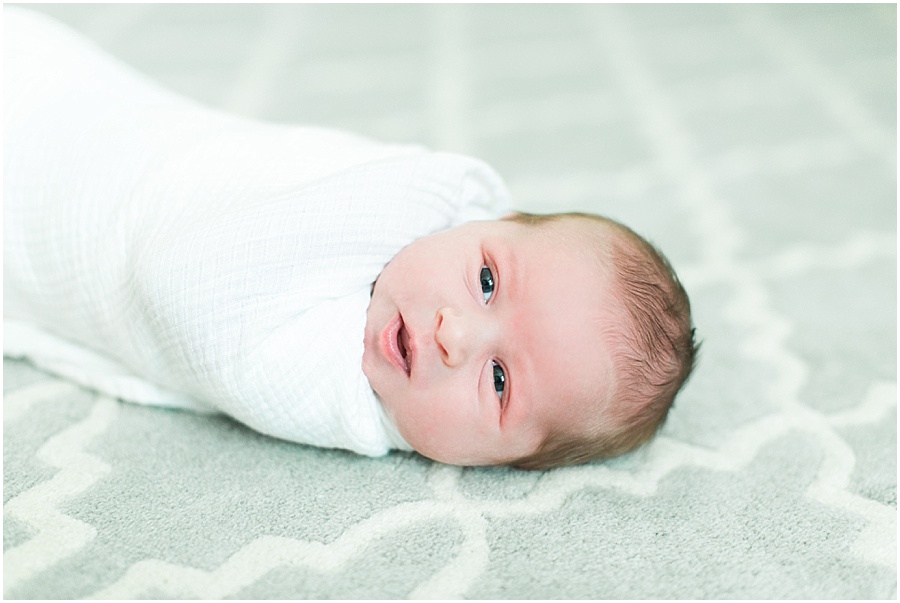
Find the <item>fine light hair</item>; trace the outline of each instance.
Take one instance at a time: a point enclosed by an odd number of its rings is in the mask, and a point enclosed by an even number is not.
[[[596,225],[595,252],[599,270],[610,277],[614,296],[621,304],[618,325],[597,330],[598,341],[603,341],[611,351],[614,376],[611,399],[593,401],[600,415],[586,433],[576,434],[559,429],[550,433],[536,452],[511,464],[522,469],[544,469],[587,462],[618,455],[635,449],[652,439],[664,423],[675,397],[692,372],[700,345],[695,342],[688,296],[670,264],[660,251],[629,228],[609,218],[588,213],[573,212],[544,215],[521,213],[514,214],[504,219],[537,228],[564,220],[578,220],[589,226]]]

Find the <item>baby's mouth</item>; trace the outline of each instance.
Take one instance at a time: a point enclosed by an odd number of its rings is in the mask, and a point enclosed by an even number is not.
[[[394,318],[385,326],[380,338],[380,346],[385,359],[409,376],[414,350],[412,342],[401,314],[397,313]]]
[[[397,336],[397,346],[403,360],[404,368],[408,376],[410,373],[410,368],[411,360],[409,352],[409,336],[405,322],[401,319],[401,324]]]

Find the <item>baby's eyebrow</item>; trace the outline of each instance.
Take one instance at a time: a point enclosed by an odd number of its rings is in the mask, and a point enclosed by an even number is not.
[[[509,247],[505,247],[497,256],[498,270],[501,283],[500,287],[504,297],[508,298],[517,299],[520,291],[519,287],[521,283],[518,259]]]

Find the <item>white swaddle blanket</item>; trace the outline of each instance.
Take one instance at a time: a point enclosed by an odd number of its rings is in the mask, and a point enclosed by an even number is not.
[[[261,432],[291,441],[378,455],[393,447],[407,447],[392,428],[362,372],[363,334],[371,285],[386,263],[404,246],[418,237],[473,219],[494,219],[509,210],[506,190],[498,176],[479,160],[407,146],[386,145],[331,130],[268,124],[223,114],[169,93],[111,58],[66,28],[34,13],[4,7],[4,351],[109,395],[135,402],[223,412]]]

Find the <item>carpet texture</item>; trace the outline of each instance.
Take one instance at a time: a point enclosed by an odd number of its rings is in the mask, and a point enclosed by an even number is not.
[[[655,443],[616,460],[545,472],[443,466],[404,452],[377,459],[293,445],[260,436],[224,418],[141,407],[98,396],[16,361],[4,359],[4,596],[12,598],[896,598],[896,384],[896,6],[880,5],[633,6],[547,5],[44,5],[32,7],[61,19],[164,85],[216,107],[277,122],[312,123],[479,156],[505,176],[519,209],[535,211],[584,210],[608,214],[634,227],[666,252],[689,291],[703,348],[699,365]]]

